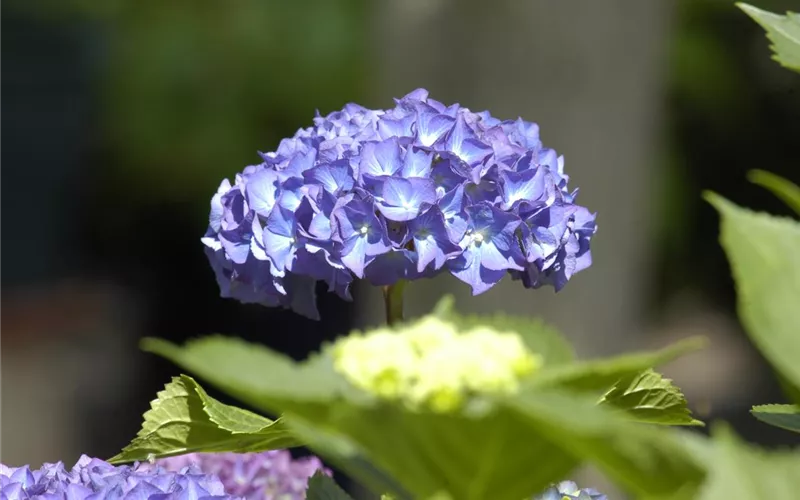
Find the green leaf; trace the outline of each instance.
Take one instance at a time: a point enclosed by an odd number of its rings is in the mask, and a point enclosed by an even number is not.
[[[454,498],[483,498],[491,494],[493,498],[515,500],[534,494],[565,475],[578,463],[576,459],[523,426],[509,414],[485,409],[462,415],[442,415],[410,412],[401,406],[380,402],[353,387],[334,370],[329,356],[325,352],[305,362],[296,363],[263,347],[232,338],[212,337],[193,341],[182,347],[159,340],[148,340],[144,345],[145,349],[162,355],[251,405],[268,412],[283,413],[303,438],[312,437],[309,447],[327,459],[332,447],[341,447],[332,455],[347,467],[362,454],[379,470],[388,472],[414,498],[426,498],[443,491],[450,493]],[[307,428],[320,430],[315,436],[301,431],[304,421]],[[355,444],[348,452],[346,442],[340,436]],[[354,467],[357,475],[365,470]],[[522,440],[527,446],[516,446]],[[532,470],[530,463],[538,463]]]
[[[800,187],[788,180],[766,171],[758,170],[753,170],[748,173],[748,180],[769,190],[799,215],[800,215]]]
[[[796,451],[767,452],[743,443],[726,427],[716,428],[713,434],[714,456],[708,463],[710,470],[708,479],[697,498],[701,500],[743,500],[766,499],[797,498],[800,491],[800,454]]]
[[[360,483],[373,491],[392,492],[399,500],[414,498],[395,479],[369,461],[366,454],[357,444],[347,437],[332,430],[316,427],[305,419],[291,413],[285,421],[294,435],[298,436],[308,447],[315,450],[319,455],[324,456],[326,463],[346,472]]]
[[[686,353],[699,349],[706,344],[705,338],[693,337],[678,342],[658,351],[627,354],[610,358],[574,363],[545,370],[530,379],[530,384],[537,387],[563,387],[578,391],[605,391],[622,379],[636,375],[645,370],[668,362]]]
[[[800,72],[800,15],[790,12],[784,16],[765,11],[744,3],[740,3],[736,5],[767,31],[767,36],[772,43],[771,47],[774,53],[772,58],[788,69]]]
[[[707,193],[706,198],[721,213],[721,243],[727,254],[737,286],[738,298],[738,312],[745,328],[754,343],[791,388],[790,393],[797,394],[800,387],[800,364],[797,357],[800,350],[800,257],[800,223],[791,219],[772,216],[744,209],[713,193]]]
[[[301,445],[289,433],[281,420],[273,421],[239,408],[223,404],[211,397],[190,377],[183,375],[175,378],[157,395],[157,399],[151,402],[151,409],[144,414],[144,423],[136,438],[117,455],[108,461],[115,463],[146,460],[193,452],[248,451],[262,451]]]
[[[353,500],[351,496],[346,493],[342,488],[338,486],[334,480],[329,476],[318,470],[309,480],[306,495],[306,500]]]
[[[653,495],[671,493],[682,487],[691,489],[703,472],[665,429],[632,424],[629,419],[596,405],[596,397],[577,396],[563,387],[551,387],[546,393],[529,387],[524,392],[532,402],[522,410],[511,400],[476,400],[459,414],[438,414],[410,411],[401,405],[380,401],[352,389],[342,389],[343,379],[334,369],[325,351],[310,361],[295,364],[262,348],[234,339],[213,338],[189,343],[184,347],[152,342],[147,345],[220,387],[234,387],[234,394],[255,407],[271,412],[283,412],[292,430],[327,460],[330,456],[370,479],[384,491],[397,494],[399,490],[380,478],[383,471],[392,476],[412,498],[428,498],[438,493],[466,499],[487,498],[517,500],[534,494],[564,477],[580,462],[587,459],[617,477],[632,490]],[[604,386],[604,390],[634,367],[641,372],[641,364],[670,358],[685,350],[685,346],[622,361],[626,370],[613,369],[599,370],[604,374],[612,373],[615,378]],[[326,386],[326,393],[304,387],[310,380]],[[364,462],[374,463],[375,471],[363,469]],[[562,370],[558,364],[549,370]]]
[[[574,456],[595,465],[617,483],[636,495],[649,498],[672,496],[679,492],[692,491],[697,488],[704,476],[704,468],[694,457],[676,429],[642,425],[634,423],[616,413],[595,404],[592,399],[556,392],[529,391],[509,401],[509,405],[517,411],[519,416],[553,442],[559,444]]]
[[[769,404],[765,405],[753,406],[751,412],[756,418],[768,424],[788,430],[796,432],[800,432],[800,406],[794,405]]]
[[[665,378],[657,372],[649,369],[640,373],[622,379],[608,392],[603,397],[599,403],[622,410],[634,420],[645,423],[673,425],[703,426],[702,422],[693,418],[687,404],[685,397],[677,387],[673,385],[671,380]]]

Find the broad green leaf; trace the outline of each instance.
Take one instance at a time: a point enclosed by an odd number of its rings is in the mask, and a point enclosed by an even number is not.
[[[603,397],[599,403],[615,408],[625,410],[626,414],[638,422],[671,425],[703,426],[702,422],[693,418],[682,393],[672,382],[653,370],[648,370],[622,379],[608,392]]]
[[[788,430],[796,432],[800,432],[800,406],[794,405],[769,404],[756,406],[752,408],[751,413],[758,419],[768,424]]]
[[[175,377],[157,396],[151,404],[151,409],[144,414],[144,423],[136,438],[117,455],[108,461],[115,463],[145,460],[193,452],[248,451],[262,451],[301,445],[289,433],[281,420],[273,421],[239,408],[223,404],[211,397],[189,376]]]
[[[366,458],[367,454],[355,443],[349,438],[329,429],[323,429],[308,422],[303,418],[291,413],[285,423],[298,438],[310,448],[315,450],[318,454],[325,457],[325,463],[347,472],[349,476],[357,480],[363,485],[375,492],[392,492],[396,500],[403,500],[413,498],[394,478],[378,468]]]
[[[769,190],[799,215],[800,215],[800,187],[788,180],[766,171],[758,170],[753,170],[748,173],[748,180]]]
[[[793,220],[750,211],[740,207],[713,193],[707,193],[706,198],[721,213],[721,243],[728,256],[737,287],[738,312],[746,330],[755,344],[776,370],[794,390],[788,392],[796,394],[800,384],[800,306],[800,223]]]
[[[461,330],[466,330],[479,326],[490,325],[494,330],[514,332],[520,335],[528,348],[533,352],[541,356],[545,366],[564,364],[573,361],[575,357],[572,347],[560,333],[537,318],[509,315],[502,313],[498,313],[490,315],[460,315],[454,309],[454,299],[449,295],[442,298],[434,308],[433,314],[446,321],[452,322]]]
[[[483,498],[491,494],[493,498],[515,500],[531,495],[567,474],[577,463],[576,459],[524,427],[507,413],[485,410],[479,415],[441,415],[410,412],[398,405],[379,402],[354,388],[337,373],[325,352],[306,362],[296,363],[267,349],[233,338],[212,337],[193,341],[182,347],[162,341],[149,340],[144,346],[146,350],[160,354],[251,405],[267,412],[284,413],[288,422],[304,422],[328,434],[326,443],[309,443],[311,448],[327,459],[325,452],[332,445],[331,436],[344,436],[356,445],[355,450],[367,454],[364,458],[374,463],[377,469],[389,473],[414,498],[426,498],[442,491],[448,492],[455,498]],[[522,440],[527,446],[516,446]]]
[[[262,348],[234,339],[215,337],[208,340],[214,349],[203,346],[204,340],[197,340],[182,347],[161,343],[148,346],[220,387],[234,387],[233,393],[250,404],[269,412],[283,412],[291,429],[323,457],[345,457],[342,463],[353,465],[352,459],[372,462],[377,470],[390,474],[412,498],[428,498],[435,494],[449,494],[452,498],[514,500],[530,496],[566,476],[581,460],[588,459],[614,474],[627,474],[630,489],[656,495],[671,493],[682,487],[691,487],[702,472],[690,461],[683,463],[685,449],[661,429],[633,424],[627,418],[597,406],[596,399],[574,395],[565,388],[551,387],[555,399],[540,398],[536,389],[526,388],[537,405],[546,405],[546,409],[528,407],[529,413],[522,419],[519,409],[503,401],[476,400],[459,414],[438,414],[408,411],[404,406],[377,400],[351,388],[335,370],[325,352],[308,362],[292,363]],[[599,371],[617,377],[605,384],[605,390],[634,366],[637,371],[644,369],[638,363],[670,359],[684,347],[622,362],[626,370],[610,369]],[[311,380],[327,387],[325,394],[304,387]],[[581,425],[562,425],[577,418]],[[390,485],[381,492],[398,493]],[[657,469],[662,476],[652,476]],[[551,370],[562,370],[557,364]]]
[[[772,58],[788,69],[800,72],[800,14],[789,12],[784,16],[765,11],[744,3],[739,3],[736,5],[767,31],[767,36],[772,43],[771,47],[774,53]]]
[[[661,350],[650,352],[632,353],[605,359],[594,360],[569,364],[542,371],[538,376],[530,378],[530,385],[538,387],[564,387],[577,391],[605,391],[622,379],[633,376],[645,370],[668,362],[684,354],[698,349],[704,346],[706,342],[703,338],[693,337],[678,342]]]
[[[306,495],[306,500],[353,500],[351,496],[346,493],[331,477],[318,470],[309,480]]]
[[[800,454],[797,450],[791,451],[767,452],[744,443],[725,427],[716,429],[713,434],[714,454],[713,459],[707,463],[710,470],[708,479],[697,498],[701,500],[743,500],[797,498],[800,493]]]
[[[553,391],[529,391],[508,402],[518,415],[554,443],[557,443],[577,458],[591,462],[616,482],[634,494],[647,498],[674,496],[679,493],[692,492],[704,478],[704,467],[692,457],[689,447],[681,441],[681,435],[674,429],[632,423],[617,413],[595,404],[593,400]]]

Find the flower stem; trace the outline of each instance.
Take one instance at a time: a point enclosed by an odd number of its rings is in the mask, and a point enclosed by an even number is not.
[[[403,293],[407,283],[405,280],[398,280],[394,285],[384,286],[382,288],[384,297],[385,309],[387,324],[391,326],[395,325],[403,320]]]

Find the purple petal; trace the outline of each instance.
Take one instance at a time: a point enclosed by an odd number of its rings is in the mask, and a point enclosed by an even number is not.
[[[339,160],[328,164],[320,165],[303,173],[306,182],[314,182],[323,186],[326,191],[333,194],[338,194],[343,191],[348,191],[353,187],[354,179],[352,171],[347,160]]]
[[[506,272],[500,271],[490,270],[480,265],[480,252],[473,249],[467,249],[461,256],[448,262],[451,273],[457,278],[471,286],[473,295],[477,295],[486,291],[495,285],[505,276]]]
[[[401,150],[397,138],[394,137],[379,143],[369,143],[363,146],[361,160],[359,164],[359,178],[364,175],[381,176],[389,176],[393,175],[402,168]]]
[[[257,211],[255,212],[264,217],[268,216],[275,204],[279,189],[278,175],[274,170],[262,169],[249,178],[245,189],[247,202],[251,209]]]
[[[492,153],[492,148],[478,140],[475,134],[468,126],[464,120],[463,114],[459,114],[453,127],[445,137],[444,144],[444,148],[472,167],[480,162]]]
[[[426,178],[430,176],[432,165],[432,154],[428,152],[410,146],[406,154],[402,170],[402,176],[407,178],[410,177],[424,177]]]

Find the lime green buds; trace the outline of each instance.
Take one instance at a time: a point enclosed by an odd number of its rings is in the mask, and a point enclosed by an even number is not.
[[[433,317],[427,317],[396,330],[380,329],[362,335],[356,334],[339,340],[333,349],[335,368],[357,387],[385,399],[401,401],[414,409],[426,408],[436,412],[448,412],[457,409],[471,396],[483,394],[509,394],[517,391],[521,379],[536,371],[542,363],[540,356],[529,351],[518,334],[510,332],[499,332],[487,326],[476,327],[460,333],[454,325]]]

